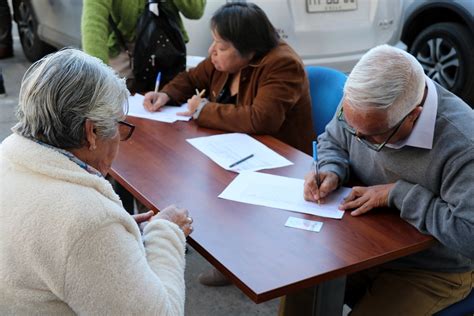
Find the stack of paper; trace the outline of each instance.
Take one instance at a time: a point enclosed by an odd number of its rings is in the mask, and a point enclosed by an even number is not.
[[[143,105],[144,96],[140,94],[135,94],[134,96],[130,96],[128,100],[129,105],[129,109],[127,115],[132,116],[154,120],[162,122],[172,123],[178,120],[183,121],[190,121],[191,117],[177,115],[178,112],[187,112],[187,102],[179,107],[175,106],[164,106],[156,112],[150,112],[145,109]]]

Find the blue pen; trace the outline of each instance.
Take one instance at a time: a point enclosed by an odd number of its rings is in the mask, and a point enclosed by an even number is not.
[[[161,72],[158,72],[156,79],[155,85],[155,89],[154,91],[155,93],[158,92],[159,87],[161,78]]]
[[[313,141],[313,165],[315,177],[315,181],[318,189],[319,190],[321,183],[320,184],[319,167],[318,159],[317,146],[317,142],[315,141]],[[318,204],[320,204],[320,200],[318,200]]]

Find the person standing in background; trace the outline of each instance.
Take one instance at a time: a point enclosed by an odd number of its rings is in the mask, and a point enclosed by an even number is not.
[[[111,16],[125,40],[130,52],[133,52],[134,43],[136,39],[136,27],[140,16],[145,8],[147,0],[130,1],[124,0],[115,0],[111,1],[103,0],[85,0],[83,4],[83,10],[81,28],[83,51],[91,55],[99,58],[110,65],[122,77],[127,78],[127,85],[133,92],[133,75],[128,54],[120,46],[118,39],[111,26],[109,20],[109,16]],[[186,44],[189,40],[188,36],[181,20],[180,13],[185,17],[191,19],[198,19],[202,17],[206,4],[206,0],[169,0],[159,2],[159,6],[177,20],[179,28]]]
[[[4,59],[6,58],[13,57],[13,51],[12,30],[12,20],[9,5],[7,0],[0,0],[0,59]]]

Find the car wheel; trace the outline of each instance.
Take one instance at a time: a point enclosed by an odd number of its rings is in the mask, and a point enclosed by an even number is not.
[[[22,0],[18,1],[15,1],[15,13],[20,39],[24,54],[29,61],[33,62],[56,50],[55,48],[40,40],[37,33],[38,23],[30,1],[26,0]]]
[[[462,98],[472,107],[474,106],[474,40],[466,28],[460,24],[452,23],[439,23],[431,26],[422,31],[415,39],[410,49],[410,53],[416,57],[423,67],[426,74],[435,81]]]

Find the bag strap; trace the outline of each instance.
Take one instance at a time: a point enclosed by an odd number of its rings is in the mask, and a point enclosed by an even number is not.
[[[162,2],[164,2],[167,0],[147,0],[145,5],[145,9],[150,11],[150,4],[156,4],[157,6],[158,14],[157,18],[167,21],[170,27],[176,31],[171,34],[176,35],[172,37],[178,36],[178,38],[175,38],[175,42],[181,42],[185,49],[185,44],[184,37],[179,26],[179,13],[178,16],[171,13],[166,6],[162,5]],[[142,34],[137,34],[137,38]],[[151,13],[154,14],[154,12]]]
[[[109,22],[113,30],[116,35],[120,46],[130,55],[129,51],[128,53],[128,48],[125,41],[123,36],[119,29],[118,29],[117,25],[113,19],[111,15],[109,15]]]

